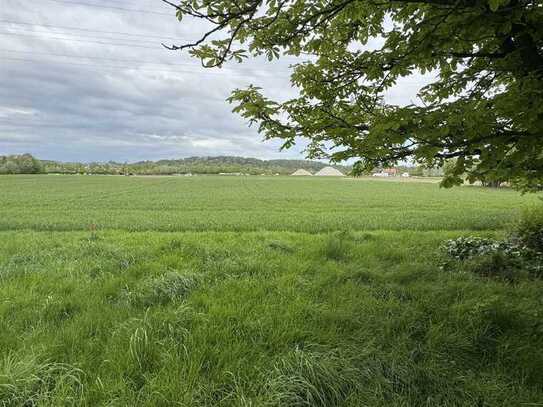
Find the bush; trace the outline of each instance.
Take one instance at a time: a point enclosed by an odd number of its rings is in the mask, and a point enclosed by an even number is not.
[[[473,257],[467,261],[463,263],[462,268],[466,271],[485,277],[491,277],[503,279],[509,281],[513,281],[517,279],[522,271],[523,267],[523,263],[521,259],[513,257],[501,252],[497,251],[495,252],[489,253]]]
[[[468,236],[455,239],[451,239],[446,241],[442,244],[442,248],[449,257],[458,260],[466,260],[476,256],[482,256],[497,253],[501,253],[511,257],[520,257],[523,253],[523,248],[513,241],[500,241],[492,239]]]
[[[43,166],[40,161],[36,159],[29,154],[24,154],[22,155],[0,156],[0,174],[35,174],[44,172]]]
[[[539,206],[530,210],[525,211],[517,224],[513,233],[513,238],[526,247],[540,254],[543,254],[543,207]]]
[[[476,237],[462,237],[445,241],[442,245],[442,249],[453,262],[449,261],[445,262],[442,268],[451,268],[469,271],[482,276],[491,277],[499,277],[511,281],[519,277],[522,273],[534,277],[543,277],[543,208],[539,208],[525,212],[519,221],[510,237],[505,240],[499,240]]]

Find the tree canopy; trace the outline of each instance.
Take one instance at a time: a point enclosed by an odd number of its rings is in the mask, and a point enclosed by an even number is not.
[[[5,174],[33,174],[42,173],[44,170],[42,163],[29,154],[18,155],[0,156],[0,175]]]
[[[240,62],[246,57],[264,55],[271,60],[287,55],[307,57],[307,61],[294,65],[290,81],[300,91],[295,99],[279,101],[269,100],[258,86],[234,90],[228,101],[235,104],[234,111],[258,126],[265,138],[283,138],[285,148],[292,146],[298,136],[310,140],[308,154],[310,158],[325,157],[338,161],[353,157],[359,159],[355,168],[360,170],[412,160],[429,167],[440,166],[454,157],[454,169],[448,172],[442,184],[449,186],[460,183],[465,174],[471,182],[478,179],[496,179],[507,181],[524,190],[539,190],[543,186],[543,2],[538,0],[182,0],[178,3],[162,0],[176,8],[179,21],[190,18],[204,21],[210,29],[193,43],[166,45],[173,50],[187,49],[207,67],[220,66],[231,59]],[[416,103],[405,105],[387,104],[383,94],[401,79],[416,73],[435,73],[436,80],[420,90]]]

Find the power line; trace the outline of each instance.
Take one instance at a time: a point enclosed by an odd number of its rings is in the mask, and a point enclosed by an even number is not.
[[[178,41],[191,41],[185,38],[168,37],[154,36],[143,34],[128,33],[111,31],[105,31],[82,28],[59,26],[54,25],[25,22],[6,20],[0,20],[0,23],[11,24],[16,24],[32,26],[37,26],[49,28],[72,30],[78,30],[88,32],[100,33],[114,35],[123,35],[146,38],[167,39]],[[75,38],[74,41],[81,42],[87,42],[96,43],[98,42],[85,40],[85,36],[77,34],[58,32],[31,31],[23,28],[14,28],[17,30],[23,30],[32,33],[42,33],[46,35],[53,35],[72,36],[76,35],[83,38]],[[31,34],[7,32],[0,32],[0,35],[17,35],[26,37],[31,36]],[[137,41],[137,40],[118,38],[103,38],[104,40],[123,41]],[[163,49],[160,47],[155,47],[135,46],[139,48],[152,49]],[[111,44],[97,43],[100,44],[109,45],[132,46],[128,44]],[[51,38],[55,39],[71,41],[73,39],[65,38]],[[99,37],[86,37],[88,38],[103,39]],[[283,56],[282,60],[289,59],[284,57]],[[299,62],[296,58],[293,62]],[[153,41],[147,41],[151,43]]]
[[[77,39],[82,39],[105,40],[122,41],[131,44],[131,43],[142,44],[146,43],[151,44],[157,44],[157,41],[149,40],[143,40],[132,38],[121,38],[101,37],[97,37],[84,35],[75,33],[60,32],[42,31],[38,31],[27,28],[8,28],[8,30],[15,30],[22,31],[22,33],[15,31],[16,32],[9,31],[7,32],[14,34],[30,35],[43,34],[47,36],[53,35],[70,36],[74,37]]]
[[[1,58],[6,61],[36,62],[39,63],[48,62],[62,64],[66,65],[83,66],[111,69],[127,70],[128,69],[140,71],[160,72],[169,73],[208,74],[226,74],[245,77],[251,74],[261,76],[268,76],[261,73],[264,72],[270,72],[274,73],[281,72],[287,74],[289,71],[282,71],[275,69],[259,69],[254,71],[248,70],[244,72],[221,69],[212,71],[203,67],[198,70],[183,70],[173,69],[169,70],[152,68],[144,68],[132,66],[92,64],[61,61],[50,61],[22,58],[8,57]],[[411,82],[397,84],[397,86],[404,87],[415,87],[420,88],[426,85],[425,83]],[[40,53],[43,55],[48,55],[58,57],[68,57],[92,59],[103,59],[99,57],[84,57],[52,54]],[[155,65],[155,63],[144,61],[113,59],[112,57],[111,61],[128,62],[140,62]],[[177,66],[185,66],[190,67],[190,64],[178,64],[156,63],[156,65]],[[10,52],[32,53],[29,51],[3,50],[1,48],[0,51]]]
[[[32,59],[24,58],[8,57],[4,57],[3,60],[6,61],[34,62],[38,63],[49,62],[67,65],[82,66],[94,67],[99,68],[108,69],[131,70],[156,72],[154,73],[163,72],[175,73],[202,74],[228,74],[236,76],[240,76],[246,77],[246,74],[242,74],[237,72],[229,71],[210,71],[203,68],[199,71],[183,70],[170,70],[146,68],[136,67],[132,66],[128,66],[93,64],[89,64],[72,62],[58,61],[47,61]],[[256,72],[251,72],[254,74],[259,74]]]
[[[137,9],[133,9],[115,6],[108,6],[95,4],[91,3],[81,2],[62,0],[47,0],[47,1],[66,4],[70,4],[83,6],[115,10],[127,12],[132,12],[150,14],[163,15],[172,17],[175,15],[172,13],[168,13],[160,12],[152,10]]]
[[[56,37],[46,36],[47,38],[55,40],[69,41],[89,43],[99,44],[103,45],[120,46],[136,48],[150,49],[155,50],[162,50],[165,48],[158,46],[154,47],[134,44],[111,43],[84,39],[78,38],[74,38]],[[35,35],[7,32],[0,32],[0,35],[16,36],[25,37],[35,37]]]
[[[185,63],[174,63],[156,62],[133,59],[112,58],[95,56],[84,56],[64,54],[50,53],[39,52],[19,50],[0,49],[0,52],[16,53],[36,55],[45,56],[55,57],[76,58],[80,59],[101,60],[116,62],[127,63],[137,63],[151,65],[176,66],[195,67],[195,64]],[[268,69],[258,68],[257,71],[280,72],[287,72],[286,70]],[[253,70],[249,69],[241,69],[249,74],[254,72]]]
[[[124,70],[128,69],[149,71],[156,72],[188,73],[195,74],[200,73],[196,71],[172,70],[164,70],[160,69],[144,68],[132,66],[108,65],[84,63],[71,62],[61,61],[47,61],[34,59],[11,57],[6,57],[2,60],[14,61],[31,62],[35,62],[39,63],[48,62],[57,63],[65,65],[96,67],[107,69],[117,69]],[[216,71],[212,72],[201,71],[201,73],[222,73]]]
[[[167,37],[151,35],[130,33],[110,31],[106,31],[75,27],[70,27],[53,25],[49,24],[41,24],[26,22],[6,20],[0,20],[0,23],[5,24],[13,24],[31,26],[36,26],[48,28],[58,29],[79,31],[112,35],[122,35],[136,37],[148,38],[152,38],[164,40],[168,39],[171,40],[179,40],[186,41],[183,38]]]
[[[135,48],[147,49],[152,50],[159,51],[165,50],[163,47],[159,46],[154,47],[135,44],[130,44],[116,43],[97,41],[93,40],[89,40],[82,38],[51,37],[46,34],[46,38],[54,40],[67,41],[90,43],[104,45],[118,46],[122,47]],[[8,32],[0,32],[0,35],[14,36],[25,37],[29,37],[33,38],[37,35]],[[60,32],[56,35],[62,35]]]
[[[90,59],[103,60],[115,62],[141,63],[144,64],[160,65],[175,66],[194,66],[193,64],[183,63],[168,63],[147,61],[134,59],[110,58],[105,57],[93,56],[84,56],[64,54],[50,53],[37,52],[31,51],[18,50],[0,49],[0,52],[17,53],[36,55],[44,56],[59,57],[73,58],[86,59]]]

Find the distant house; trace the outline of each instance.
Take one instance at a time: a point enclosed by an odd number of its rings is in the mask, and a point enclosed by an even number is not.
[[[290,175],[293,176],[312,176],[312,174],[308,171],[304,169],[299,169]]]
[[[345,176],[343,173],[336,169],[332,167],[325,167],[316,173],[315,172],[315,176]]]
[[[379,171],[372,174],[372,176],[377,177],[382,177],[397,176],[398,174],[398,170],[395,168],[383,168],[385,169],[380,169]]]
[[[398,174],[398,170],[395,168],[386,168],[381,171],[382,172],[388,174],[388,176],[396,176]]]

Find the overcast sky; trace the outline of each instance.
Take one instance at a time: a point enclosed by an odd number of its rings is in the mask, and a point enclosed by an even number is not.
[[[231,107],[225,100],[233,89],[253,84],[264,88],[267,96],[280,100],[296,95],[289,82],[289,66],[294,60],[282,60],[271,64],[263,60],[251,60],[242,64],[230,63],[225,68],[210,70],[201,68],[199,61],[183,53],[164,50],[160,42],[181,44],[184,40],[195,40],[202,31],[197,22],[176,21],[173,10],[158,0],[41,0],[33,2],[18,0],[0,0],[0,151],[0,155],[29,152],[40,158],[67,161],[127,161],[194,156],[237,155],[261,158],[303,158],[303,143],[288,151],[278,152],[279,142],[265,141],[236,114],[231,113]],[[414,91],[424,79],[416,76],[390,92],[388,100],[399,104],[412,102]]]

